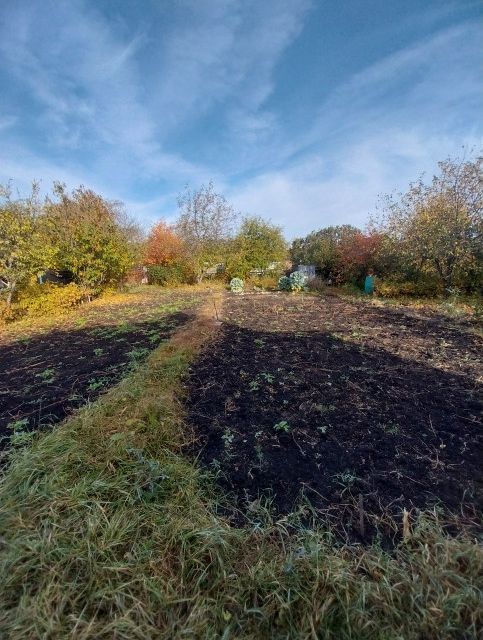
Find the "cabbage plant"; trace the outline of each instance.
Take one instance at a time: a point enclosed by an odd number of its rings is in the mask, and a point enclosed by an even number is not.
[[[242,279],[235,277],[230,282],[230,290],[234,293],[242,293],[244,289],[244,282]]]
[[[285,291],[300,291],[304,289],[307,283],[307,276],[301,272],[296,271],[287,276],[282,276],[279,280],[278,286],[280,290]]]

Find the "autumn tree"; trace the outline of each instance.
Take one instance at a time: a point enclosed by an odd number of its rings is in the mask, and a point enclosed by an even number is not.
[[[296,264],[314,264],[319,274],[324,277],[330,277],[335,275],[339,258],[338,249],[339,244],[357,235],[360,231],[351,225],[340,225],[338,226],[331,226],[312,232],[303,238],[299,238],[293,241],[291,249],[291,259]]]
[[[140,235],[136,225],[129,221],[120,203],[107,200],[93,191],[81,186],[69,193],[64,184],[54,183],[54,199],[49,198],[46,203],[43,222],[50,241],[50,249],[48,257],[48,266],[72,272],[76,281],[83,286],[96,287],[118,282],[134,262],[140,243]]]
[[[211,181],[207,186],[202,185],[198,190],[194,191],[188,187],[178,198],[178,204],[180,212],[175,228],[177,234],[183,242],[191,258],[198,282],[202,280],[206,268],[225,261],[228,253],[228,246],[238,214],[222,195],[215,192],[214,186]]]
[[[144,254],[146,264],[168,266],[174,264],[184,258],[184,246],[182,241],[171,226],[164,221],[160,221],[151,228],[146,242]]]
[[[336,248],[336,263],[335,267],[336,275],[336,280],[340,282],[360,282],[371,268],[377,270],[379,257],[379,252],[383,238],[382,234],[376,233],[364,233],[359,231],[356,233],[345,236],[341,239]]]
[[[470,161],[447,160],[439,163],[439,174],[434,176],[430,184],[425,184],[422,178],[410,185],[409,191],[398,198],[386,197],[382,215],[378,221],[378,228],[390,237],[393,244],[412,268],[422,273],[432,272],[437,274],[447,293],[456,283],[467,284],[470,279],[481,281],[483,251],[482,240],[483,223],[482,158]]]
[[[270,264],[284,260],[287,254],[287,247],[281,228],[258,217],[248,217],[243,220],[239,231],[233,241],[227,267],[229,274],[233,276],[246,277],[252,269],[266,270]]]
[[[39,239],[40,202],[38,196],[38,187],[34,183],[31,193],[28,197],[13,199],[10,186],[0,186],[0,283],[4,292],[7,305],[10,305],[16,292],[34,276],[38,270],[42,268],[42,245]]]

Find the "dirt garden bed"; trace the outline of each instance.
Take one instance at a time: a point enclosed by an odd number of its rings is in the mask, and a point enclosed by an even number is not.
[[[145,359],[151,350],[170,337],[174,330],[188,319],[190,311],[201,301],[201,293],[167,292],[157,288],[146,288],[145,290],[97,301],[80,308],[67,316],[52,321],[46,320],[43,325],[38,323],[13,325],[0,339],[0,449],[8,447],[13,433],[22,434],[34,430],[45,428],[62,420],[76,408],[94,399]]]
[[[278,512],[289,513],[303,493],[313,506],[337,517],[342,527],[361,539],[373,535],[378,519],[390,512],[400,518],[402,509],[434,507],[459,514],[462,519],[474,524],[478,506],[482,506],[481,459],[481,404],[478,394],[481,377],[481,338],[467,325],[433,314],[429,317],[340,298],[275,293],[263,295],[228,296],[224,307],[223,322],[216,344],[211,344],[193,365],[188,383],[188,417],[197,437],[196,453],[204,464],[218,472],[221,484],[233,493],[238,508],[254,512],[262,495],[269,493]]]

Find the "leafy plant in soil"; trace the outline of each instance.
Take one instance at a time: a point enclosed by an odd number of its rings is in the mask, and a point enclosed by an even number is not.
[[[274,425],[274,430],[279,432],[288,433],[290,430],[290,426],[288,422],[284,420],[279,422]]]
[[[294,292],[301,291],[306,288],[307,281],[307,277],[304,273],[295,271],[288,276],[282,276],[279,280],[278,284],[278,288],[283,291],[290,291]]]
[[[235,277],[236,278],[232,278],[229,284],[231,292],[236,293],[242,293],[244,289],[244,282],[242,279]]]

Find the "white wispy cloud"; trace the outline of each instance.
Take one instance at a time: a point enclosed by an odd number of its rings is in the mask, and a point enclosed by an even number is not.
[[[395,52],[340,83],[319,105],[311,105],[287,126],[269,100],[274,91],[277,66],[291,44],[299,37],[317,2],[306,0],[209,0],[179,0],[168,8],[162,3],[149,4],[150,13],[139,11],[132,23],[122,13],[122,3],[108,15],[90,0],[45,0],[41,3],[20,0],[0,6],[0,61],[12,84],[4,95],[15,95],[18,103],[0,99],[0,182],[12,177],[27,183],[36,178],[64,180],[70,187],[83,182],[110,197],[123,198],[136,217],[148,223],[160,216],[171,218],[176,210],[175,196],[184,183],[199,184],[213,178],[217,187],[226,191],[241,210],[267,215],[287,228],[289,236],[327,223],[348,222],[363,224],[379,193],[402,187],[422,170],[433,170],[437,160],[457,151],[461,144],[479,145],[479,130],[474,118],[481,95],[475,58],[479,49],[479,26],[471,23],[460,23]],[[213,141],[199,123],[212,116]]]
[[[185,13],[181,16],[188,19],[169,33],[158,52],[160,68],[160,85],[156,102],[172,126],[195,114],[204,113],[217,103],[235,101],[237,111],[250,113],[252,120],[273,89],[273,69],[286,48],[300,33],[305,16],[312,3],[308,0],[279,0],[276,4],[254,0],[240,0],[200,3],[196,0],[184,3]]]
[[[321,155],[310,155],[290,168],[264,173],[242,185],[229,190],[229,197],[239,209],[251,214],[263,215],[284,228],[289,239],[326,226],[349,223],[363,228],[371,215],[375,213],[379,196],[386,193],[403,190],[425,170],[430,177],[437,168],[437,161],[448,156],[461,154],[463,144],[467,150],[473,148],[482,141],[471,137],[462,138],[428,137],[415,131],[394,131],[384,130],[377,136],[349,145],[328,157]]]
[[[239,207],[247,211],[265,214],[284,226],[290,237],[331,224],[351,223],[362,227],[374,211],[380,194],[404,189],[424,171],[431,173],[437,170],[437,161],[452,155],[461,155],[462,147],[479,150],[483,142],[477,125],[464,120],[465,111],[473,118],[482,97],[476,61],[479,44],[479,28],[472,24],[463,24],[435,34],[432,38],[396,52],[362,71],[340,85],[324,102],[312,126],[271,148],[279,163],[277,170],[259,171],[257,176],[232,189],[230,195]]]
[[[304,12],[308,5],[306,1],[282,0],[276,11],[268,11],[258,2],[233,1],[200,3],[195,0],[177,3],[181,21],[162,31],[162,22],[141,26],[143,30],[121,31],[90,3],[82,1],[30,3],[20,0],[1,11],[0,40],[0,57],[11,75],[35,103],[38,127],[31,135],[43,139],[51,166],[59,165],[59,176],[68,173],[76,175],[80,164],[84,169],[83,173],[94,177],[108,190],[124,184],[123,195],[138,181],[155,180],[199,183],[212,178],[221,183],[223,177],[211,167],[198,164],[195,158],[170,150],[163,141],[179,126],[184,126],[220,102],[231,99],[237,101],[239,134],[259,129],[271,120],[268,114],[259,115],[257,111],[270,92],[272,70],[283,50],[300,30]],[[1,178],[9,177],[5,142],[0,154]],[[27,137],[23,135],[23,148],[17,137],[15,145],[21,155],[32,156]],[[24,163],[23,174],[28,174],[36,162]],[[147,54],[154,60],[151,66],[145,64]]]

